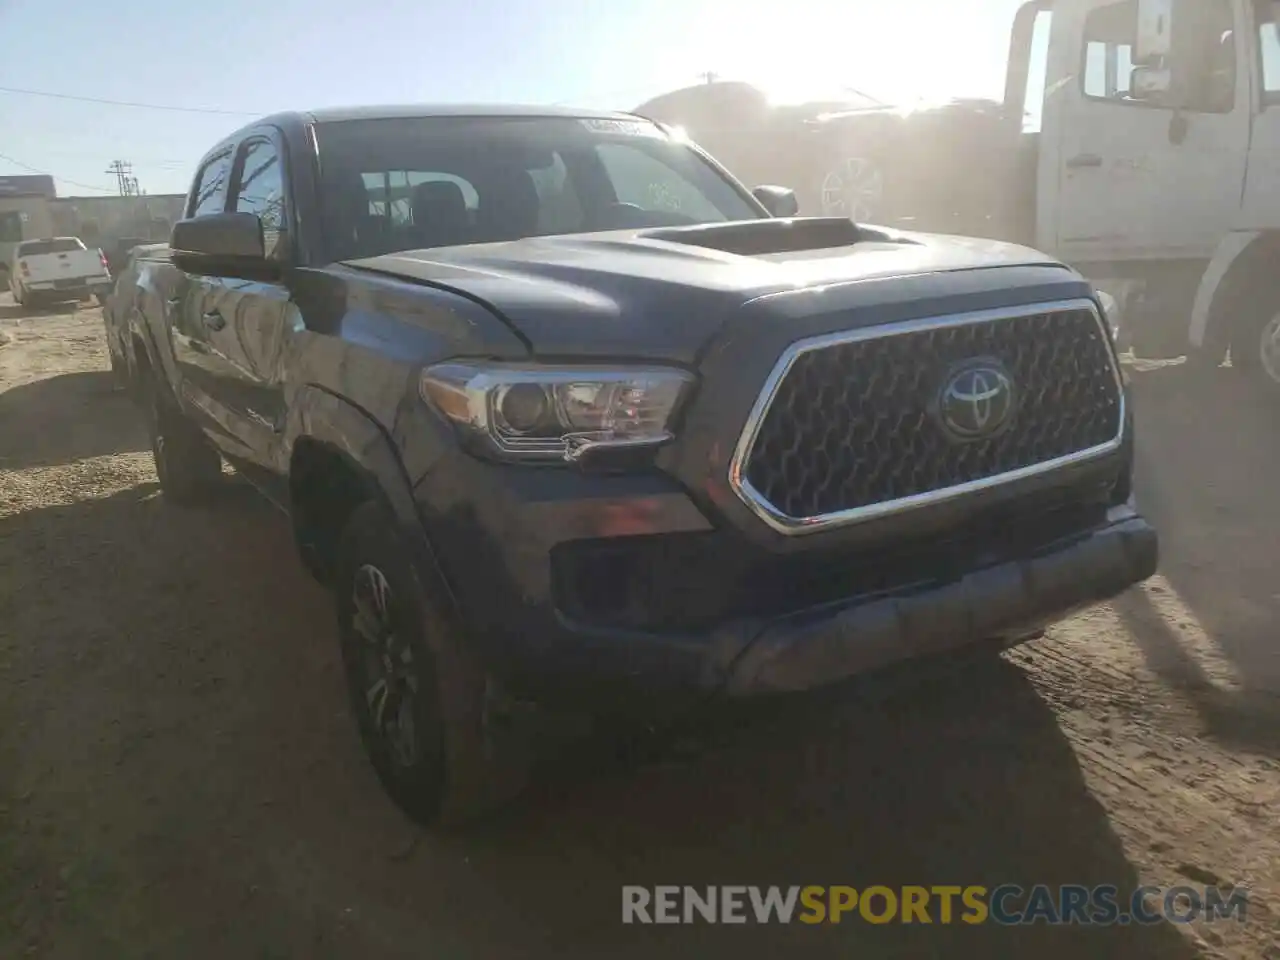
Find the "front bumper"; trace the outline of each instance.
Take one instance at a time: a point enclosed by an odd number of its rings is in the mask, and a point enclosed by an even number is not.
[[[891,664],[985,641],[1013,642],[1094,603],[1107,600],[1156,572],[1157,533],[1137,514],[1127,494],[1128,455],[1089,466],[1073,484],[1025,485],[938,509],[936,517],[894,518],[830,536],[837,551],[759,551],[731,529],[718,524],[680,488],[659,475],[594,477],[573,472],[495,466],[461,456],[420,480],[415,492],[420,514],[469,636],[490,670],[519,696],[584,705],[670,704],[718,693],[742,696],[809,689]],[[582,602],[611,595],[607,617]],[[612,568],[611,550],[629,562]],[[580,581],[571,598],[565,584]]]
[[[724,684],[730,694],[739,695],[803,690],[901,661],[987,641],[1015,641],[1092,604],[1109,599],[1155,573],[1158,560],[1158,535],[1140,516],[1132,515],[1030,558],[974,571],[953,582],[917,592],[906,592],[792,617],[765,625],[726,668]]]

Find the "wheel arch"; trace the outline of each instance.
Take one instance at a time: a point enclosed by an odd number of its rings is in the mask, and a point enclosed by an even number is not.
[[[331,580],[334,552],[346,520],[359,504],[370,499],[378,501],[393,516],[423,575],[434,581],[422,584],[453,611],[457,603],[418,513],[409,476],[392,438],[371,415],[349,400],[313,384],[300,389],[290,410],[285,429],[288,456],[290,513],[296,543],[306,568],[323,584]]]
[[[1275,273],[1275,264],[1280,261],[1280,231],[1235,232],[1222,241],[1200,283],[1193,308],[1189,334],[1190,347],[1208,354],[1225,355],[1241,322],[1249,315],[1246,305],[1262,291],[1265,296],[1274,295],[1280,285]]]

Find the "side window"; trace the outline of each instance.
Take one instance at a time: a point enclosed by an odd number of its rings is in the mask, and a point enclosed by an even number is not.
[[[691,222],[723,222],[726,216],[697,187],[676,170],[639,148],[623,143],[606,143],[596,147],[596,153],[611,183],[618,202],[632,204],[648,212],[659,212],[690,218]]]
[[[1175,12],[1174,29],[1183,33],[1178,37],[1176,63],[1172,64],[1181,89],[1175,92],[1175,98],[1191,113],[1230,113],[1234,107],[1237,77],[1237,49],[1232,0],[1195,0],[1194,4],[1182,3]],[[1090,11],[1085,26],[1085,49],[1081,80],[1084,94],[1087,98],[1135,106],[1165,106],[1163,102],[1153,103],[1134,93],[1132,80],[1136,62],[1138,0],[1122,1]]]
[[[1272,19],[1261,23],[1260,29],[1261,57],[1264,99],[1267,104],[1280,106],[1280,20]]]
[[[1029,66],[1025,90],[1023,120],[1023,133],[1038,133],[1042,130],[1044,102],[1047,86],[1049,45],[1053,23],[1053,11],[1042,10],[1037,13],[1032,30],[1029,55]]]
[[[187,216],[192,217],[223,212],[225,205],[227,181],[230,172],[232,153],[228,151],[210,160],[201,170],[199,174],[194,195],[191,200]]]
[[[274,145],[264,138],[248,142],[241,151],[234,210],[256,214],[262,221],[265,246],[269,257],[280,254],[281,235],[288,229],[285,206],[282,166]]]

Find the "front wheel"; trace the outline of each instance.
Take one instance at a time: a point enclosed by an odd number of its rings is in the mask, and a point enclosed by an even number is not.
[[[493,809],[521,789],[528,763],[496,727],[496,684],[476,662],[459,631],[428,594],[391,515],[376,501],[357,507],[346,526],[339,549],[334,580],[339,633],[351,707],[368,757],[387,793],[408,816],[423,825],[454,825]]]

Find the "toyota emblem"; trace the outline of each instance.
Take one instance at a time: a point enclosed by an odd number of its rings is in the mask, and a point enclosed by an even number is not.
[[[968,362],[952,370],[944,380],[939,396],[938,411],[943,426],[956,440],[967,441],[987,439],[999,433],[1009,422],[1015,410],[1015,393],[1012,380],[1001,363],[991,358]]]

